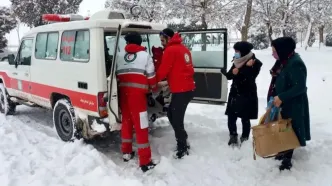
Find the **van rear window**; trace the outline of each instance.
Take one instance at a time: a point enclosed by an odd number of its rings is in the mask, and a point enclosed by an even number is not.
[[[90,52],[90,34],[88,30],[79,30],[77,31],[67,31],[63,32],[61,39],[60,59],[63,61],[89,62]]]

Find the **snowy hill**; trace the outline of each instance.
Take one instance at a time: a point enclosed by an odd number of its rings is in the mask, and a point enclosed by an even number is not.
[[[17,116],[0,116],[0,186],[108,186],[112,185],[125,186],[146,186],[150,185],[161,186],[189,186],[193,185],[206,186],[210,185],[241,186],[245,185],[270,186],[278,185],[307,186],[331,186],[332,158],[332,123],[330,117],[332,113],[331,99],[332,83],[331,61],[332,53],[332,48],[309,48],[308,51],[298,50],[308,67],[308,92],[310,104],[312,139],[306,148],[296,150],[294,156],[294,166],[291,172],[287,171],[280,173],[278,169],[278,162],[272,159],[261,159],[253,160],[252,140],[246,143],[239,149],[232,149],[227,146],[228,138],[227,119],[224,114],[225,107],[208,105],[190,104],[185,120],[190,142],[192,147],[190,156],[182,160],[176,160],[172,158],[172,152],[175,147],[174,134],[166,119],[160,119],[156,124],[156,128],[151,133],[151,138],[153,157],[161,162],[151,174],[143,174],[137,167],[137,162],[133,161],[126,164],[121,161],[120,144],[117,137],[105,148],[98,150],[91,145],[87,145],[80,141],[72,143],[64,143],[58,139],[52,125],[52,113],[44,110],[19,106]],[[260,108],[259,112],[263,115],[270,76],[268,70],[272,67],[274,61],[271,54],[271,49],[260,51],[256,51],[256,55],[264,64],[257,81],[259,94]],[[233,51],[229,50],[229,56],[233,56]],[[238,122],[238,130],[241,131],[241,126]],[[253,125],[258,121],[252,121]]]

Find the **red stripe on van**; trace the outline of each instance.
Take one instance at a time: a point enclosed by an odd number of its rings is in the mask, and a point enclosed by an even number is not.
[[[5,87],[14,89],[40,97],[50,100],[52,93],[58,93],[66,96],[69,97],[72,104],[75,107],[95,112],[98,112],[98,108],[97,95],[93,95],[75,91],[70,90],[56,87],[27,81],[21,80],[22,85],[21,90],[19,89],[18,84],[18,80],[14,78],[10,78],[5,72],[0,72],[0,77],[1,75],[3,79],[2,79],[5,84]],[[30,90],[29,86],[30,84],[31,88]]]

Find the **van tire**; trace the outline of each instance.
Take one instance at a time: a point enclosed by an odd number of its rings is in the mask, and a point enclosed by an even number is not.
[[[60,139],[66,142],[75,140],[74,139],[74,135],[76,131],[76,122],[77,122],[76,118],[75,111],[71,103],[68,99],[61,99],[56,102],[56,103],[53,110],[53,122],[58,135]]]
[[[4,83],[0,83],[0,112],[6,115],[14,115],[16,111],[16,104],[9,99],[9,95],[7,93],[3,84]]]

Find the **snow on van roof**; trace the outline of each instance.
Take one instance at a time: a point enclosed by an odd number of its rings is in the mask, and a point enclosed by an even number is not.
[[[40,26],[33,28],[27,33],[26,33],[24,37],[29,37],[41,32],[50,32],[54,31],[73,30],[86,29],[97,28],[105,28],[112,29],[116,30],[120,24],[124,29],[130,25],[150,26],[152,30],[156,30],[160,31],[166,28],[168,26],[165,24],[155,23],[140,21],[134,21],[126,19],[94,19],[92,20],[83,20],[79,21],[63,22],[54,23]]]
[[[90,17],[90,20],[105,19],[126,19],[125,16],[125,12],[120,10],[116,10],[112,9],[113,10],[107,9],[103,10],[102,10],[95,13]]]

